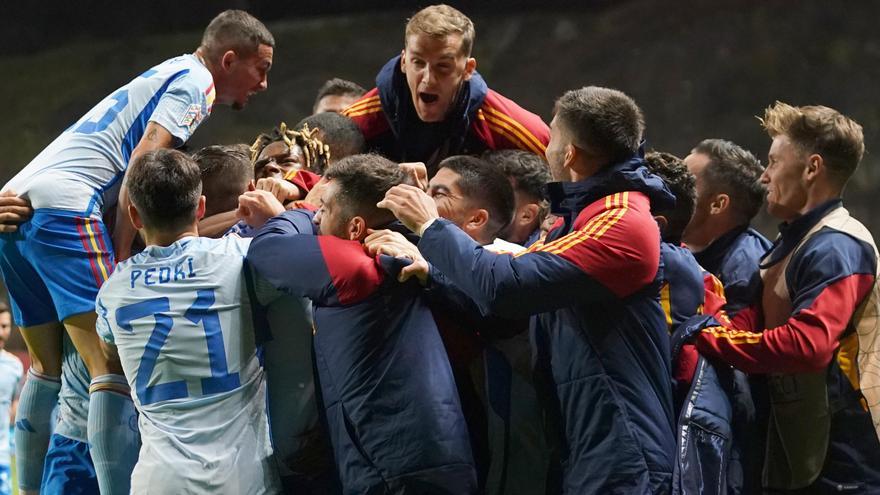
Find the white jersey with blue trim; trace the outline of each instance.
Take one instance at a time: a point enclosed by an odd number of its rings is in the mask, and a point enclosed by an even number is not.
[[[21,380],[23,372],[23,366],[20,360],[12,354],[4,350],[0,349],[0,466],[9,466],[10,462],[9,416],[11,404],[17,396],[19,391],[19,384]]]
[[[132,493],[273,493],[278,491],[278,473],[272,454],[266,410],[266,388],[263,373],[257,358],[249,287],[254,292],[244,260],[250,240],[233,237],[214,239],[187,237],[167,247],[148,246],[143,252],[119,264],[100,290],[97,298],[98,332],[105,341],[115,344],[137,408],[142,446],[132,477]]]
[[[185,143],[201,122],[210,115],[215,95],[212,75],[196,56],[189,54],[170,59],[148,70],[105,98],[59,136],[3,187],[29,199],[34,208],[49,208],[80,212],[85,216],[100,215],[104,208],[115,205],[121,178],[127,167],[132,151],[140,141],[148,122],[156,122],[174,136],[175,147]]]

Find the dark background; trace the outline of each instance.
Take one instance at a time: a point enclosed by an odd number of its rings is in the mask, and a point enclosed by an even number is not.
[[[768,0],[761,2],[721,0],[664,2],[643,0],[578,2],[509,0],[451,2],[475,20],[477,36],[474,52],[479,68],[491,87],[550,121],[553,100],[566,90],[591,84],[615,87],[633,96],[646,113],[649,146],[684,156],[694,144],[706,137],[723,137],[739,143],[763,158],[770,144],[756,117],[777,99],[798,105],[823,104],[836,108],[863,124],[868,153],[846,193],[847,206],[876,234],[880,234],[880,219],[873,216],[873,203],[879,195],[876,149],[880,143],[880,111],[876,89],[880,68],[880,36],[876,27],[880,2],[860,1],[845,2]],[[102,98],[149,67],[169,57],[194,50],[208,21],[223,8],[244,8],[264,20],[276,38],[275,65],[269,77],[269,91],[255,97],[243,113],[220,106],[189,142],[194,149],[212,143],[251,142],[256,134],[282,121],[292,123],[309,114],[315,93],[324,80],[338,75],[371,88],[378,67],[401,50],[405,19],[428,2],[335,0],[318,2],[178,1],[124,2],[103,0],[78,2],[5,2],[0,8],[0,93],[5,99],[0,127],[0,178],[5,182],[56,136]],[[775,223],[762,213],[757,224],[768,236],[775,234]]]

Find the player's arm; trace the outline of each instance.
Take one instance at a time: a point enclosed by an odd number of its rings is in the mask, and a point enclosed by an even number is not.
[[[788,268],[786,276],[790,276],[793,310],[791,316],[782,324],[773,328],[742,328],[743,322],[754,323],[757,319],[745,317],[753,310],[752,306],[742,311],[732,321],[710,321],[707,326],[696,338],[697,348],[703,355],[721,360],[749,373],[799,373],[820,371],[828,366],[853,314],[874,286],[876,269],[872,249],[844,234],[836,233],[823,236],[805,247]]]
[[[129,217],[128,208],[130,201],[126,184],[127,178],[127,173],[119,192],[115,226],[112,238],[117,263],[123,261],[131,256],[131,247],[137,232]],[[170,132],[156,122],[150,121],[146,127],[144,135],[132,152],[129,163],[134,161],[143,154],[154,150],[173,147],[175,138]]]
[[[198,232],[200,236],[212,238],[217,238],[221,237],[233,226],[239,221],[236,209],[231,211],[224,212],[205,217],[198,222]]]
[[[512,318],[549,311],[581,302],[614,301],[627,297],[654,280],[659,266],[659,233],[652,217],[644,209],[645,205],[627,209],[629,202],[596,217],[581,229],[542,247],[543,251],[527,253],[517,257],[506,254],[496,254],[484,249],[466,234],[448,221],[439,218],[433,200],[416,187],[402,185],[393,187],[377,206],[389,209],[409,228],[422,233],[419,249],[424,257],[477,303],[483,314]],[[603,235],[590,235],[601,226]]]

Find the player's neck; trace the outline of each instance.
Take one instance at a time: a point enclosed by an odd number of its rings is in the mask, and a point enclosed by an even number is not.
[[[186,237],[194,237],[198,236],[198,232],[197,225],[192,225],[183,229],[170,232],[166,231],[160,232],[150,232],[146,229],[141,230],[146,246],[154,245],[162,247],[167,247]]]

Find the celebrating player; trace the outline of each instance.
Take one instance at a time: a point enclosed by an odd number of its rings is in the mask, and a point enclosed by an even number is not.
[[[50,412],[57,399],[62,349],[61,333],[65,328],[91,374],[88,438],[102,493],[126,493],[138,435],[128,425],[132,411],[128,388],[118,363],[103,357],[95,330],[94,300],[98,290],[113,269],[115,246],[118,259],[127,258],[133,233],[124,211],[127,195],[121,180],[130,161],[150,150],[182,145],[211,112],[214,102],[242,108],[252,94],[267,89],[266,74],[272,64],[274,40],[263,24],[243,11],[225,11],[211,22],[196,53],[172,58],[148,70],[108,96],[66,130],[5,186],[31,202],[34,217],[20,226],[18,234],[0,237],[2,273],[10,292],[14,315],[28,346],[33,365],[23,393],[17,424],[29,426],[16,429],[19,478],[22,490],[37,490],[40,484],[42,464],[48,442]],[[118,214],[112,247],[102,219],[103,214],[115,206],[118,194],[124,214]]]

